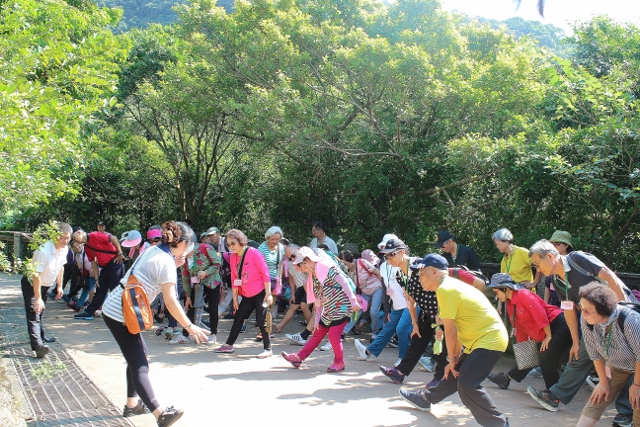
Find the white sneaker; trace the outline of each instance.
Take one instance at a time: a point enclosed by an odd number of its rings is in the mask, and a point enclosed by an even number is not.
[[[94,317],[100,317],[102,314],[102,310],[99,309],[94,312]]]
[[[294,343],[303,346],[306,344],[307,340],[303,339],[300,334],[301,333],[298,333],[294,334],[285,334],[285,337]]]
[[[331,342],[328,341],[327,343],[319,348],[322,351],[327,351],[332,350],[332,346]]]
[[[272,350],[265,350],[256,356],[258,357],[256,358],[262,359],[274,356]]]
[[[216,334],[211,334],[208,338],[207,344],[210,345],[216,345],[217,343],[217,341]]]
[[[360,339],[355,339],[354,342],[356,349],[358,353],[358,358],[361,360],[368,360],[370,356],[370,355],[367,354],[367,347],[363,344],[361,343]]]
[[[185,344],[190,343],[190,339],[181,334],[180,335],[176,337],[169,341],[169,343],[173,345],[176,344]]]
[[[402,358],[398,358],[396,362],[394,363],[394,367],[396,367],[397,368],[400,364],[402,362]]]

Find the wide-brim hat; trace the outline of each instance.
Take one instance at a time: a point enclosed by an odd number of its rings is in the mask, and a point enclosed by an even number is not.
[[[313,251],[311,248],[305,246],[298,249],[296,253],[296,257],[293,262],[293,264],[297,264],[296,265],[301,263],[307,258],[313,262],[317,262],[321,260]]]
[[[570,246],[572,246],[571,239],[571,235],[569,232],[560,230],[556,230],[552,235],[549,241],[553,243],[554,242],[564,243]]]
[[[512,278],[509,274],[505,273],[495,273],[491,278],[490,284],[484,289],[487,290],[498,289],[503,290],[509,288],[513,290],[519,290],[524,288],[524,285],[514,282]]]
[[[125,239],[121,242],[121,246],[130,248],[131,247],[137,246],[142,240],[142,238],[140,232],[136,230],[132,230],[127,233]]]

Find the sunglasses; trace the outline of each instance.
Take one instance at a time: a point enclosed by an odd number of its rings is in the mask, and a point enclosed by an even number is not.
[[[390,259],[397,255],[400,251],[399,250],[397,251],[392,252],[384,255],[385,259]]]
[[[292,255],[288,257],[288,259],[291,263],[292,262],[296,259],[296,255]]]

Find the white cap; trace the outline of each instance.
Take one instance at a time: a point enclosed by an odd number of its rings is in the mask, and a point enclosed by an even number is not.
[[[379,250],[382,250],[385,246],[388,240],[393,239],[400,239],[394,234],[385,234],[381,242],[377,245]]]

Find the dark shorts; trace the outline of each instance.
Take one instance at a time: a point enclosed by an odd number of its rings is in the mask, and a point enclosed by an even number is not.
[[[295,291],[294,300],[293,304],[295,305],[299,305],[302,303],[306,303],[306,291],[304,286],[300,287],[297,287]]]

